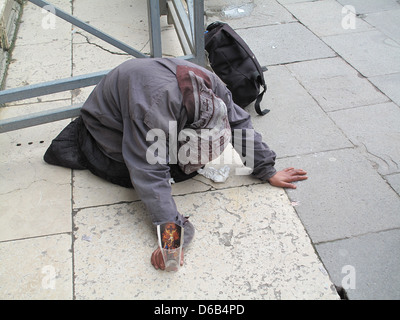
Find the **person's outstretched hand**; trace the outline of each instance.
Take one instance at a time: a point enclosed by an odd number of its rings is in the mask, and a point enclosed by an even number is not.
[[[161,249],[158,247],[152,254],[151,258],[151,262],[155,269],[159,269],[164,270],[165,268],[164,260],[162,254]],[[182,249],[181,259],[180,266],[184,265],[183,264],[184,258],[184,249]]]
[[[274,186],[279,187],[289,188],[296,189],[296,185],[292,183],[298,181],[302,180],[306,180],[308,177],[306,176],[307,172],[301,169],[290,168],[286,168],[286,169],[279,171],[273,176],[269,179],[269,183]]]

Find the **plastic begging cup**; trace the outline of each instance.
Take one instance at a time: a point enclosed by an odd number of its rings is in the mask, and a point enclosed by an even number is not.
[[[163,249],[163,253],[165,266],[165,270],[168,271],[173,271],[175,272],[179,270],[180,263],[181,249],[182,248],[179,248],[175,249]]]
[[[183,240],[183,235],[184,229],[178,225],[172,222],[168,222],[157,226],[157,231],[160,249],[161,249],[164,261],[166,271],[173,271],[175,272],[179,270],[182,252]]]

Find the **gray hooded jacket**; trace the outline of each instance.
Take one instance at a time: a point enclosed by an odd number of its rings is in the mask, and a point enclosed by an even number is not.
[[[185,212],[179,213],[171,194],[170,175],[168,164],[162,161],[151,165],[146,158],[146,152],[155,141],[146,141],[147,133],[152,129],[158,129],[163,131],[168,141],[169,125],[171,121],[176,123],[178,132],[187,125],[188,117],[187,111],[183,104],[183,97],[176,78],[177,66],[182,65],[201,69],[211,80],[211,88],[215,95],[224,101],[227,108],[229,123],[232,130],[239,129],[253,129],[249,114],[235,104],[232,100],[231,93],[217,76],[205,69],[184,60],[161,58],[157,59],[134,59],[126,61],[107,74],[93,91],[82,107],[82,118],[85,125],[103,153],[110,158],[120,162],[125,162],[134,188],[150,214],[154,224],[160,224],[171,221],[185,227],[185,247],[191,240],[194,233],[193,227],[184,216]],[[254,163],[253,176],[265,181],[275,174],[275,153],[262,141],[260,133],[254,132]],[[243,141],[247,138],[243,134]],[[236,141],[232,141],[234,148]]]

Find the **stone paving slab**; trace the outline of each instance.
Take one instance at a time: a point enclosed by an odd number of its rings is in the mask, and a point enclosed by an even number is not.
[[[0,143],[2,147],[0,154],[0,178],[2,182],[0,186],[0,240],[8,240],[70,231],[71,219],[70,213],[71,199],[71,170],[46,165],[43,160],[43,155],[51,141],[68,122],[67,120],[5,133],[0,135]],[[33,106],[16,106],[0,109],[1,118],[6,118],[59,106],[64,105],[59,102],[50,104],[40,103]]]
[[[318,260],[305,231],[289,203],[283,190],[263,184],[233,188],[199,194],[192,194],[174,197],[179,209],[189,216],[196,229],[195,238],[186,251],[184,265],[176,274],[156,270],[150,266],[150,256],[157,246],[155,231],[141,202],[126,204],[119,204],[79,210],[74,217],[74,250],[75,294],[77,299],[337,299],[338,297],[322,265]]]
[[[70,24],[60,19],[55,19],[47,12],[43,13],[42,9],[28,2],[24,6],[23,13],[16,40],[17,44],[13,49],[9,67],[13,75],[6,78],[5,89],[7,89],[70,77],[71,75],[71,50],[70,46],[71,26]],[[68,92],[61,93],[13,102],[8,104],[9,106],[55,100],[68,99],[72,96]],[[68,7],[65,1],[58,0],[51,2],[55,5],[68,12]]]
[[[287,190],[289,197],[293,203],[314,244],[346,238],[373,232],[400,227],[400,216],[398,210],[400,206],[400,200],[398,196],[379,174],[374,170],[371,164],[356,149],[344,149],[295,157],[279,160],[279,167],[284,167],[289,165],[302,168],[308,172],[309,179],[304,182],[299,182],[297,190]]]
[[[320,256],[329,270],[332,278],[335,284],[346,288],[348,298],[352,300],[364,299],[373,300],[385,299],[394,300],[400,299],[400,293],[398,289],[400,285],[400,277],[394,276],[399,274],[400,256],[400,229],[395,229],[360,236],[328,243],[317,244],[316,247]]]
[[[350,25],[349,16],[345,17],[350,13],[346,10],[343,10],[343,6],[334,0],[326,0],[324,1],[303,2],[285,5],[286,8],[300,21],[319,37],[332,35],[370,30],[372,27],[367,23],[354,15],[354,21],[350,21],[356,25]]]
[[[29,300],[72,299],[72,289],[73,283],[71,278],[72,270],[72,259],[71,244],[72,240],[70,234],[62,234],[0,243],[0,299],[9,300]]]
[[[364,20],[394,40],[400,43],[400,4],[397,10],[385,11],[367,14]]]
[[[385,178],[394,190],[400,195],[400,174],[392,174],[394,175],[389,175],[385,177]]]
[[[371,162],[376,170],[383,175],[400,172],[400,108],[392,102],[387,103],[331,112],[330,116],[335,122],[351,140],[353,144],[360,148],[364,154]],[[377,126],[380,130],[374,130]]]
[[[118,5],[110,6],[108,2],[95,0],[76,0],[73,5],[74,15],[78,18],[83,20],[93,26],[114,37],[136,48],[141,43],[143,47],[149,39],[148,32],[147,1],[118,0]],[[110,48],[115,48],[112,50],[119,51],[116,48],[95,37],[91,34],[85,33],[91,42]],[[80,29],[74,27],[75,32]]]
[[[292,14],[275,1],[254,0],[253,6],[249,15],[246,15],[239,19],[232,19],[225,17],[223,10],[229,8],[224,1],[220,1],[223,3],[218,5],[219,4],[212,0],[210,1],[205,1],[205,7],[206,21],[207,25],[215,21],[222,21],[228,23],[232,28],[237,29],[255,27],[278,24],[283,24],[296,21]]]
[[[347,34],[322,37],[323,40],[349,63],[363,75],[367,77],[400,72],[400,61],[399,57],[400,53],[400,44],[379,31],[374,30],[372,31],[367,31],[362,33],[361,37],[359,33],[351,33]]]
[[[265,74],[268,84],[268,92],[262,102],[262,108],[271,108],[270,113],[264,117],[258,116],[251,105],[246,109],[251,113],[253,124],[256,130],[260,132],[263,136],[264,141],[276,152],[279,157],[284,157],[348,147],[353,146],[316,102],[304,88],[290,71],[284,66],[275,66],[270,68]]]
[[[314,1],[312,0],[276,0],[280,3],[284,5],[287,4],[297,3],[301,2]]]
[[[400,92],[398,89],[400,86],[400,73],[393,73],[395,74],[381,75],[383,76],[370,77],[369,80],[383,92],[394,102],[398,105],[400,105]]]
[[[350,5],[355,7],[358,14],[362,14],[389,10],[398,9],[399,7],[398,1],[394,0],[381,0],[377,1],[373,0],[336,0],[343,5]]]
[[[326,112],[360,106],[375,104],[389,101],[387,97],[376,89],[373,85],[343,60],[340,58],[329,58],[296,63],[287,65],[287,67],[318,103]]]
[[[304,26],[296,22],[279,25],[274,25],[237,30],[237,32],[247,43],[252,50],[262,66],[267,65],[267,66],[292,62],[337,56],[330,48]]]

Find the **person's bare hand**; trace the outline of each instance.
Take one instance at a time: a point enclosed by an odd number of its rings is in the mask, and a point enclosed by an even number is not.
[[[164,270],[165,268],[164,260],[163,257],[161,249],[158,247],[152,254],[151,258],[151,262],[155,269],[159,269]],[[184,251],[182,248],[181,260],[180,264],[181,266],[183,265],[184,257]]]
[[[298,181],[305,180],[309,177],[306,176],[307,172],[301,169],[290,168],[286,168],[286,169],[279,171],[273,176],[269,179],[269,183],[274,186],[279,187],[289,188],[296,189],[296,185],[292,183]]]

